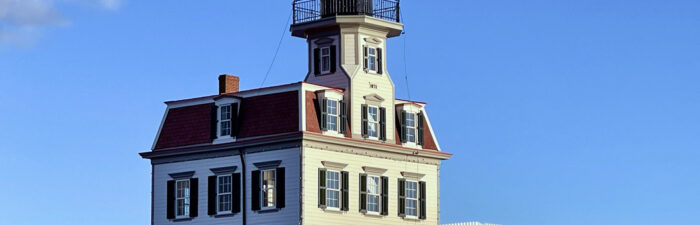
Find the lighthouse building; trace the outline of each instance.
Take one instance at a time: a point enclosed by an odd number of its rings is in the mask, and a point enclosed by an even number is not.
[[[250,90],[239,90],[239,76],[219,75],[219,89],[217,94],[167,102],[164,115],[151,149],[139,155],[151,161],[152,173],[151,225],[268,224],[433,224],[439,224],[439,175],[441,162],[452,155],[442,151],[438,143],[424,102],[396,99],[394,85],[387,69],[387,39],[401,35],[400,4],[398,0],[298,0],[293,3],[294,21],[290,28],[292,36],[305,39],[308,46],[308,69],[304,81]]]

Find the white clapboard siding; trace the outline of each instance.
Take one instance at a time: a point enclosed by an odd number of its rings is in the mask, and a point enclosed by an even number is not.
[[[362,155],[343,153],[308,147],[304,147],[303,155],[303,183],[304,191],[302,196],[304,204],[302,219],[303,224],[315,225],[322,224],[347,225],[377,224],[394,225],[392,224],[438,225],[438,166],[400,161],[382,158],[378,155]],[[322,161],[331,161],[348,165],[343,170],[349,172],[349,211],[345,212],[331,211],[325,211],[318,207],[318,169],[324,167]],[[388,169],[383,175],[389,177],[389,204],[387,216],[370,216],[359,212],[359,174],[364,173],[364,166]],[[397,179],[402,177],[402,171],[425,174],[422,180],[426,182],[427,190],[427,220],[420,220],[404,219],[398,216],[397,205],[398,197],[397,188]]]
[[[198,216],[193,219],[187,224],[210,225],[238,224],[242,223],[240,213],[234,216],[217,218],[207,215],[208,197],[208,176],[214,175],[209,169],[214,168],[233,166],[239,167],[236,172],[239,173],[241,168],[239,156],[223,157],[188,161],[153,165],[153,211],[153,221],[155,225],[180,224],[184,224],[181,222],[174,222],[167,219],[167,181],[172,179],[168,174],[189,171],[195,171],[193,178],[198,178]]]
[[[269,151],[249,154],[246,155],[246,169],[248,173],[246,176],[246,195],[247,225],[262,225],[277,224],[281,225],[292,224],[299,224],[299,202],[300,188],[299,184],[300,168],[299,148],[293,148],[289,149]],[[274,161],[272,160],[283,160],[279,166],[285,168],[285,207],[275,212],[268,212],[262,213],[251,211],[251,192],[251,171],[258,170],[253,163],[259,162]]]

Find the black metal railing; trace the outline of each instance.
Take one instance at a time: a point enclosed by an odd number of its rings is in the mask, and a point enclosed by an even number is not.
[[[294,24],[309,22],[332,16],[343,15],[365,15],[393,22],[400,22],[400,0],[296,0],[293,2]]]

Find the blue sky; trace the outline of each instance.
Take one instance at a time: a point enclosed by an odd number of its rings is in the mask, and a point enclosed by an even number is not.
[[[401,1],[407,34],[389,41],[387,49],[388,70],[394,80],[398,97],[426,101],[435,131],[443,150],[456,154],[443,164],[441,172],[441,222],[480,221],[507,225],[666,224],[700,224],[700,14],[700,1],[667,0],[515,1],[508,0],[424,1]],[[163,101],[215,94],[217,75],[224,73],[240,75],[243,90],[260,87],[291,9],[289,1],[150,1],[121,0],[0,0],[0,128],[0,192],[3,196],[0,211],[2,224],[148,224],[150,213],[150,163],[136,155],[150,148],[165,107]],[[300,81],[306,73],[305,41],[285,34],[279,55],[264,86]],[[408,84],[403,67],[407,64]]]

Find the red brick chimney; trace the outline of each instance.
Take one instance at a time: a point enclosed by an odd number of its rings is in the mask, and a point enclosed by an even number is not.
[[[239,91],[239,77],[231,75],[230,75],[223,74],[218,77],[219,83],[219,95],[224,94],[235,93]]]

